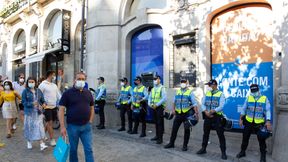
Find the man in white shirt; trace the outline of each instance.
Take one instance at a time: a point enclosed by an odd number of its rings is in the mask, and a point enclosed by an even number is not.
[[[21,72],[18,76],[18,81],[16,81],[12,83],[13,85],[14,90],[17,91],[18,94],[21,95],[22,95],[22,93],[25,88],[25,75],[22,73]],[[17,99],[17,102],[20,114],[19,117],[20,115],[20,119],[22,122],[23,124],[24,118],[24,107],[21,102],[22,101]],[[16,120],[13,125],[13,130],[16,130],[17,126],[16,128]]]
[[[57,119],[57,102],[60,100],[61,96],[60,92],[56,84],[52,82],[55,82],[55,72],[53,71],[48,71],[46,75],[46,80],[43,81],[39,86],[39,88],[42,92],[47,105],[45,108],[44,115],[45,115],[45,119],[47,123],[46,127],[49,135],[50,137],[50,144],[51,146],[55,146],[56,144],[54,137],[53,126],[52,128],[53,121]]]

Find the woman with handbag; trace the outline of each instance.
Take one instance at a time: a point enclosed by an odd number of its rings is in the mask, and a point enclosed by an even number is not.
[[[13,89],[12,82],[10,81],[5,81],[3,85],[4,85],[4,91],[1,92],[0,99],[0,103],[2,104],[3,102],[2,108],[3,118],[7,120],[6,122],[7,134],[6,138],[11,138],[12,136],[11,134],[15,132],[12,129],[13,122],[17,117],[18,115],[16,103],[15,101],[17,97],[20,101],[21,100],[21,96]]]
[[[22,96],[22,101],[24,108],[24,136],[27,141],[27,147],[28,149],[32,149],[32,141],[40,141],[40,149],[41,151],[45,150],[48,146],[42,141],[45,137],[45,132],[43,120],[44,116],[42,112],[42,109],[46,106],[44,98],[42,93],[40,89],[36,88],[36,79],[31,77],[30,76],[27,80],[26,85],[26,89],[23,91]]]

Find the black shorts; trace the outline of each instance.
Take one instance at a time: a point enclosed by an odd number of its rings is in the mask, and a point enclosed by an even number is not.
[[[19,103],[19,110],[22,111],[24,110],[24,107],[22,103]]]
[[[45,119],[48,123],[48,121],[53,121],[57,120],[58,116],[57,118],[58,113],[58,109],[56,108],[52,109],[45,109],[44,113]]]

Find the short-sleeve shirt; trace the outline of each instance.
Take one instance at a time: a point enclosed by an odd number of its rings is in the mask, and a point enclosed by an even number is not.
[[[89,90],[85,89],[82,91],[73,87],[64,92],[60,100],[59,106],[65,106],[66,108],[67,124],[82,125],[84,125],[88,123],[90,119],[90,114],[95,112],[91,112],[91,106],[94,106],[94,103],[92,95]]]

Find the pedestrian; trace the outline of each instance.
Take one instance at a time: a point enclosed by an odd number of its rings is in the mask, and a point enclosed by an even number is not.
[[[46,105],[43,94],[40,89],[36,88],[37,87],[36,83],[37,83],[36,79],[32,77],[28,77],[26,84],[26,87],[22,94],[22,101],[24,108],[24,136],[27,141],[27,147],[28,149],[32,149],[32,142],[35,141],[40,141],[40,149],[41,151],[45,150],[48,146],[42,141],[45,137],[45,132],[43,120],[44,116],[43,115],[42,110]]]
[[[21,100],[21,96],[13,89],[12,82],[10,81],[5,81],[4,84],[4,91],[1,92],[0,99],[0,106],[3,102],[2,108],[3,118],[6,119],[7,138],[11,138],[13,136],[10,134],[14,133],[14,131],[12,127],[13,123],[17,117],[18,115],[17,108],[15,100],[17,99]]]
[[[68,134],[70,145],[70,162],[78,162],[78,157],[77,153],[79,138],[82,143],[84,148],[85,158],[86,162],[94,162],[93,153],[92,123],[94,116],[94,103],[92,95],[89,90],[84,88],[86,78],[84,73],[81,72],[76,74],[76,78],[73,87],[65,91],[63,94],[59,104],[60,105],[59,112],[59,118],[62,137],[66,138],[68,132]],[[65,128],[64,119],[64,114],[66,108],[66,113],[67,133]]]
[[[174,144],[176,139],[178,130],[182,123],[186,122],[188,117],[194,115],[198,120],[198,113],[197,102],[195,98],[195,96],[192,92],[192,90],[188,88],[188,84],[186,79],[182,79],[180,85],[181,87],[177,92],[174,98],[174,102],[173,106],[172,113],[176,115],[173,124],[172,131],[170,139],[170,142],[163,148],[174,148]],[[182,151],[187,151],[188,149],[188,144],[190,136],[190,127],[185,127],[184,125],[184,140],[183,144]]]
[[[124,78],[120,79],[121,83],[121,89],[119,97],[117,102],[120,103],[120,111],[121,125],[120,129],[117,130],[120,131],[125,131],[125,113],[127,113],[128,121],[128,133],[132,133],[132,110],[130,109],[131,105],[132,95],[132,87],[128,84],[128,80],[125,76]]]
[[[133,112],[134,120],[134,126],[133,130],[131,134],[137,134],[138,132],[139,121],[140,122],[142,122],[142,130],[140,136],[141,137],[145,137],[146,135],[146,121],[147,107],[148,93],[146,88],[142,83],[142,78],[139,76],[138,76],[134,79],[134,83],[136,87],[134,87],[132,100],[132,104],[131,108]]]
[[[156,75],[153,80],[154,86],[151,90],[148,101],[148,105],[153,109],[153,115],[155,123],[156,129],[156,136],[151,139],[152,141],[156,141],[156,144],[162,144],[163,142],[164,124],[164,117],[163,113],[166,106],[166,92],[165,88],[161,83],[161,77],[158,75]]]
[[[104,107],[106,103],[106,87],[104,83],[105,82],[104,77],[99,77],[98,80],[98,86],[96,92],[96,97],[95,101],[97,105],[98,103],[99,108],[99,112],[100,122],[96,127],[99,129],[105,129],[105,118]]]
[[[241,128],[244,125],[243,135],[241,149],[240,153],[238,153],[236,157],[239,158],[246,156],[245,152],[248,146],[249,140],[252,133],[256,133],[260,148],[261,158],[260,157],[260,162],[266,162],[266,138],[260,137],[262,136],[258,133],[262,127],[266,126],[265,127],[270,131],[272,131],[271,118],[271,107],[268,98],[260,93],[259,86],[256,84],[252,84],[250,87],[250,94],[247,98],[242,108],[239,123]]]
[[[60,100],[61,96],[60,92],[56,84],[52,82],[55,80],[55,72],[53,71],[47,71],[46,76],[46,80],[42,81],[42,82],[39,86],[39,88],[42,92],[44,96],[45,102],[46,100],[46,105],[44,109],[44,113],[46,124],[46,128],[48,132],[50,139],[50,144],[51,146],[55,146],[56,144],[54,137],[53,125],[53,121],[57,120],[57,112],[58,114],[57,102]]]
[[[227,158],[226,151],[226,142],[224,134],[223,115],[223,107],[225,103],[225,97],[223,93],[219,90],[217,86],[218,84],[216,80],[213,79],[204,85],[208,85],[211,90],[209,90],[203,98],[202,101],[202,108],[201,106],[204,122],[203,129],[204,131],[202,144],[202,148],[196,153],[199,154],[205,154],[206,152],[206,148],[208,144],[209,138],[209,136],[211,129],[215,129],[217,133],[219,139],[221,152],[222,152],[221,158],[224,160],[228,159]]]
[[[18,94],[21,95],[25,88],[25,77],[24,73],[20,73],[18,76],[18,81],[13,82],[12,84],[15,91],[17,91]],[[21,101],[22,100],[16,100],[18,105],[17,105],[19,109],[19,115],[20,119],[22,122],[23,124],[24,118],[24,107]],[[16,122],[16,120],[13,125],[13,129],[15,130],[17,129]]]

